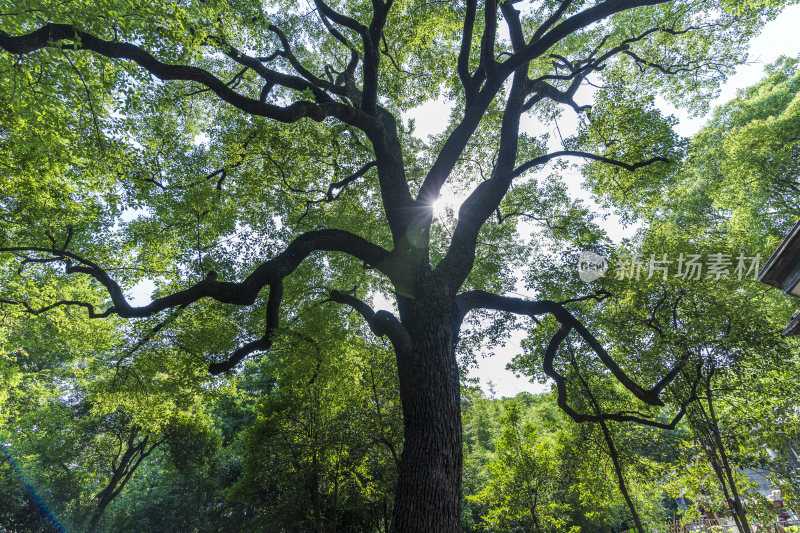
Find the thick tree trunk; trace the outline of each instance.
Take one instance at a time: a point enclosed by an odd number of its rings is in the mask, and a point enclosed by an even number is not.
[[[461,444],[460,381],[454,350],[455,330],[447,301],[434,301],[429,296],[414,300],[406,299],[400,302],[401,318],[411,338],[412,348],[408,353],[398,353],[398,367],[404,418],[404,446],[401,458],[391,529],[395,533],[406,532],[420,533],[424,532],[453,533],[460,531],[461,484],[462,455]]]

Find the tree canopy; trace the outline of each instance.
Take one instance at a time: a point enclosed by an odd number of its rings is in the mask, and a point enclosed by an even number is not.
[[[156,443],[174,451],[174,468],[193,464],[180,447],[219,450],[216,420],[235,428],[249,409],[256,418],[246,443],[281,441],[279,453],[308,493],[319,532],[323,507],[358,500],[371,526],[403,531],[460,531],[462,486],[461,376],[483,343],[499,340],[517,316],[532,319],[531,348],[517,368],[555,381],[558,404],[573,421],[600,424],[610,452],[616,423],[631,422],[673,430],[722,370],[788,353],[758,308],[745,305],[755,294],[724,279],[713,285],[647,277],[647,291],[620,283],[584,285],[555,263],[578,247],[608,250],[609,242],[585,205],[572,198],[559,175],[570,161],[585,161],[586,187],[608,207],[649,225],[629,250],[640,254],[680,252],[688,244],[705,253],[731,253],[755,224],[746,256],[761,254],[784,220],[797,215],[792,199],[797,186],[796,61],[774,65],[765,84],[722,112],[692,144],[680,139],[655,104],[656,95],[700,113],[746,53],[746,43],[786,2],[628,0],[513,2],[230,2],[35,2],[4,3],[0,23],[1,179],[0,230],[4,351],[0,379],[36,388],[8,359],[29,361],[32,370],[60,376],[37,393],[54,410],[51,421],[81,408],[90,412],[98,457],[111,452],[111,471],[95,479],[88,528],[97,524],[106,498],[131,479],[122,457],[156,453]],[[550,437],[531,438],[511,407],[498,445],[548,469],[560,459],[538,453]],[[432,98],[447,98],[453,110],[444,133],[421,141],[403,113]],[[267,459],[254,454],[238,489],[251,498],[271,498],[286,479],[256,466]],[[433,213],[443,189],[464,195],[458,212]],[[501,452],[495,465],[498,486],[514,486],[517,473]],[[518,282],[527,282],[541,299],[529,300],[510,295]],[[370,405],[346,438],[348,410]],[[399,407],[403,418],[402,445],[387,413]],[[557,122],[568,114],[576,115],[576,130],[562,133]],[[626,474],[615,458],[615,475],[624,494]],[[145,286],[153,287],[149,302],[132,297]],[[769,310],[785,314],[787,307],[771,299]],[[286,421],[287,405],[303,414]],[[386,349],[394,352],[394,366],[386,368]],[[291,522],[292,508],[273,510]],[[385,494],[395,485],[390,512]],[[106,441],[117,435],[117,455]],[[553,124],[557,140],[541,129]],[[384,298],[391,309],[373,309]],[[551,520],[536,511],[530,520]]]

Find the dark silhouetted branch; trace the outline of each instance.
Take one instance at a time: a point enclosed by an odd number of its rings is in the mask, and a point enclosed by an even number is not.
[[[258,351],[267,351],[271,348],[274,338],[274,334],[279,325],[280,317],[280,307],[283,295],[283,283],[279,281],[270,285],[268,301],[267,302],[265,332],[263,336],[240,347],[231,354],[228,359],[224,361],[211,363],[209,366],[209,373],[216,375],[226,372],[232,369],[247,356]]]
[[[473,309],[485,309],[508,312],[529,316],[533,318],[543,314],[552,314],[562,326],[554,340],[567,335],[571,330],[575,330],[617,380],[636,397],[648,405],[663,406],[664,404],[659,395],[669,382],[663,379],[654,387],[650,389],[645,389],[630,378],[613,359],[594,336],[583,324],[560,304],[549,300],[530,301],[519,298],[506,297],[483,291],[468,291],[457,296],[456,301],[461,317]],[[673,369],[670,373],[670,381],[676,377],[678,372]],[[683,366],[686,361],[681,361],[678,365]],[[556,350],[561,341],[554,345]]]
[[[405,328],[393,314],[384,310],[374,311],[368,304],[351,294],[334,290],[329,293],[328,301],[336,302],[350,306],[362,316],[369,326],[372,332],[377,336],[387,336],[395,348],[400,353],[406,353],[410,346],[410,338]]]
[[[45,253],[63,260],[67,274],[82,273],[89,275],[105,287],[112,301],[112,306],[105,313],[113,313],[125,318],[146,317],[169,308],[190,304],[203,298],[211,298],[220,302],[238,305],[252,305],[263,287],[281,281],[295,270],[313,251],[335,251],[349,254],[392,278],[388,251],[354,234],[343,230],[324,229],[305,233],[293,240],[282,253],[263,263],[241,282],[219,282],[215,272],[210,272],[206,278],[187,289],[159,298],[144,306],[134,307],[128,302],[120,285],[109,276],[108,272],[95,263],[69,251],[52,248],[32,247],[18,247],[0,248],[0,252],[10,252]]]
[[[550,153],[530,160],[516,168],[513,173],[515,178],[534,167],[542,165],[547,163],[553,159],[560,157],[578,157],[601,162],[619,167],[632,172],[640,168],[651,165],[657,162],[669,163],[669,159],[662,157],[654,157],[647,160],[638,162],[631,164],[603,156],[586,152],[570,150],[564,150]]]
[[[224,82],[206,70],[196,67],[163,63],[141,47],[128,43],[103,40],[67,24],[57,24],[49,23],[30,33],[19,36],[12,36],[0,30],[0,48],[17,55],[25,55],[44,48],[58,47],[92,51],[109,58],[125,59],[133,61],[163,81],[174,80],[193,81],[209,88],[224,101],[248,113],[290,123],[306,118],[319,121],[332,117],[367,131],[374,129],[375,124],[373,120],[351,106],[333,101],[318,103],[298,101],[284,107],[266,103],[256,99],[249,98],[235,91]]]

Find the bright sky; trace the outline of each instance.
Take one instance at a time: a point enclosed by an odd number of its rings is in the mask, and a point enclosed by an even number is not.
[[[763,77],[765,65],[773,62],[781,55],[800,56],[800,32],[797,27],[800,20],[800,6],[796,5],[788,8],[775,20],[765,26],[761,34],[752,40],[748,63],[739,67],[736,72],[722,88],[720,96],[712,102],[712,109],[736,96],[738,90],[753,85]],[[522,330],[513,333],[506,345],[493,353],[488,353],[478,361],[479,367],[470,373],[470,377],[479,377],[483,390],[489,394],[490,382],[497,396],[513,396],[522,391],[537,392],[549,389],[549,385],[532,384],[524,377],[517,377],[505,367],[520,350],[520,341],[526,336]],[[441,102],[432,101],[410,111],[406,118],[415,118],[415,134],[423,139],[427,135],[441,133],[446,127],[450,109]],[[661,101],[662,112],[675,115],[679,120],[676,132],[687,137],[697,132],[707,120],[709,116],[692,117]],[[610,216],[606,228],[615,240],[633,233],[631,228],[620,228],[616,217]],[[588,199],[588,194],[580,189],[580,176],[573,175],[567,178],[572,193],[581,198]],[[460,199],[444,196],[441,201],[459,205]],[[564,123],[560,125],[563,133],[570,128],[565,113]],[[531,129],[537,128],[535,123],[522,126]],[[557,139],[556,131],[552,132],[551,139]],[[578,104],[585,103],[577,96]]]

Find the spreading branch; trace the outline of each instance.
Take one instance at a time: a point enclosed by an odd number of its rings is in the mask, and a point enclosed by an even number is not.
[[[87,302],[72,300],[60,300],[38,308],[31,306],[29,302],[12,300],[3,298],[0,303],[22,307],[26,313],[36,316],[47,312],[53,309],[61,307],[81,307],[87,309],[88,317],[92,319],[101,318],[105,318],[114,313],[110,308],[102,312],[98,312],[95,306]]]
[[[485,221],[495,213],[515,177],[536,166],[542,165],[557,157],[569,156],[580,157],[599,161],[624,168],[630,171],[659,162],[669,162],[664,157],[654,157],[646,161],[630,164],[607,157],[580,151],[558,151],[535,158],[513,169],[516,152],[515,146],[505,148],[513,153],[504,154],[498,165],[496,173],[492,178],[479,184],[461,205],[459,212],[459,219],[448,252],[436,268],[448,279],[448,287],[451,292],[456,292],[466,278],[472,268],[476,251],[478,234]],[[516,132],[520,121],[505,121],[500,134],[511,139],[511,133],[507,136],[503,135],[503,129]]]
[[[154,300],[145,306],[135,307],[128,302],[120,285],[99,265],[72,252],[55,248],[33,247],[16,247],[0,248],[0,252],[44,253],[62,260],[67,274],[82,273],[88,275],[105,287],[113,304],[102,315],[116,314],[123,318],[146,317],[169,308],[188,305],[203,298],[211,298],[219,302],[244,306],[253,304],[262,288],[279,282],[289,275],[314,251],[335,251],[349,254],[390,277],[389,251],[352,233],[343,230],[325,229],[304,233],[291,242],[282,253],[263,263],[241,282],[230,282],[218,281],[216,273],[212,271],[205,279],[184,290]]]
[[[494,53],[497,29],[497,10],[498,4],[497,0],[485,0],[484,11],[484,30],[481,41],[479,70],[483,71],[488,78],[494,71],[496,64]]]
[[[362,166],[360,169],[339,181],[329,184],[327,191],[324,192],[324,196],[320,198],[312,200],[308,200],[303,214],[298,219],[297,223],[301,222],[309,212],[312,205],[320,203],[330,203],[336,200],[345,189],[349,185],[364,176],[369,170],[377,165],[377,161],[371,161]]]
[[[371,118],[351,106],[333,101],[326,101],[317,103],[301,100],[285,106],[278,106],[247,97],[233,90],[228,84],[202,68],[177,64],[168,64],[160,61],[143,48],[133,44],[100,39],[71,25],[49,23],[26,35],[14,36],[0,30],[0,48],[17,55],[26,55],[41,49],[57,47],[92,51],[108,58],[131,60],[163,81],[176,80],[196,82],[208,88],[224,101],[250,114],[270,118],[281,122],[292,123],[307,117],[318,122],[331,117],[366,131],[373,131],[376,125]],[[274,77],[280,73],[269,74]]]
[[[390,311],[380,310],[375,312],[369,305],[352,294],[334,290],[330,292],[329,297],[327,301],[335,302],[347,305],[352,308],[362,316],[369,326],[372,332],[377,336],[387,336],[394,346],[398,353],[407,353],[411,344],[410,338],[405,328],[397,318]]]
[[[470,106],[477,93],[474,80],[469,70],[469,62],[470,52],[472,48],[472,41],[476,12],[476,8],[477,0],[467,0],[466,5],[466,10],[462,34],[461,44],[457,64],[457,69],[460,80],[465,91],[466,105]]]
[[[558,10],[553,16],[553,21],[548,23],[552,28],[543,32],[537,32],[523,49],[515,53],[494,68],[492,73],[472,100],[472,105],[466,107],[464,117],[457,127],[451,132],[425,178],[419,192],[418,199],[422,202],[432,203],[438,196],[443,185],[446,181],[489,106],[507,78],[521,67],[542,56],[556,44],[570,35],[594,23],[620,12],[643,6],[665,3],[667,0],[607,0],[574,15],[553,26],[567,8],[566,2],[562,3],[563,10]]]
[[[573,329],[592,350],[616,379],[638,399],[649,405],[656,406],[665,405],[659,396],[662,391],[679,373],[673,369],[669,374],[670,380],[662,379],[653,388],[645,389],[634,381],[622,370],[597,339],[580,321],[559,303],[549,300],[530,301],[519,298],[507,297],[476,290],[463,293],[455,298],[461,316],[474,309],[483,309],[507,312],[528,316],[534,318],[544,314],[551,314],[561,325],[559,331],[553,338],[548,348],[553,350],[553,358],[558,347]],[[682,366],[686,361],[681,361],[678,365]]]
[[[209,373],[216,375],[226,372],[232,369],[247,356],[257,351],[267,351],[271,348],[274,338],[274,334],[279,325],[280,315],[280,307],[283,295],[283,283],[279,281],[270,285],[269,295],[267,303],[265,332],[263,336],[242,346],[233,352],[226,361],[218,362],[214,362],[209,365]]]
[[[657,162],[669,163],[669,159],[659,156],[653,157],[647,160],[633,163],[628,163],[604,156],[587,152],[572,150],[564,150],[546,154],[530,160],[514,169],[513,173],[513,177],[517,177],[521,175],[532,168],[543,165],[554,159],[561,157],[578,157],[597,161],[619,167],[632,172],[644,167],[649,166]]]

